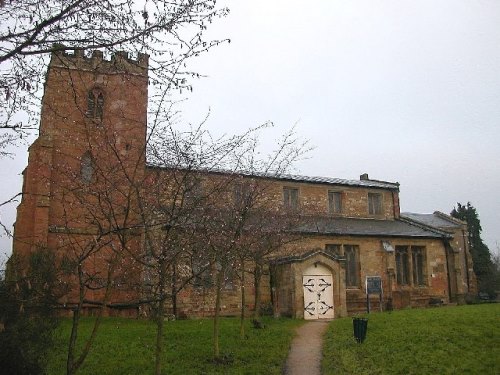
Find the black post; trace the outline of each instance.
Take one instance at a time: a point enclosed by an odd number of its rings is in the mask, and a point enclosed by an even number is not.
[[[353,318],[353,325],[354,337],[356,341],[356,342],[361,343],[365,340],[367,332],[367,324],[368,320],[364,318]]]

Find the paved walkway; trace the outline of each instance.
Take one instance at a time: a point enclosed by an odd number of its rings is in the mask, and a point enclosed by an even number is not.
[[[297,335],[292,342],[290,351],[285,366],[285,375],[321,375],[321,367],[322,349],[323,335],[328,325],[329,321],[313,321],[306,323],[297,329]]]

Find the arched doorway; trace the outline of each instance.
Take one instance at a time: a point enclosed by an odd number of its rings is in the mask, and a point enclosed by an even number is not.
[[[308,320],[323,319],[334,319],[333,279],[331,271],[328,268],[318,262],[304,270],[303,275],[304,307],[304,319]]]

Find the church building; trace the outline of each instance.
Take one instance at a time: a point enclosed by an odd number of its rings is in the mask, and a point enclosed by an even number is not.
[[[69,309],[79,301],[84,301],[89,311],[100,306],[96,303],[107,293],[109,314],[132,315],[142,310],[143,290],[138,287],[148,281],[144,258],[125,258],[124,254],[143,254],[148,245],[143,231],[144,215],[140,195],[150,195],[152,203],[162,192],[150,181],[170,178],[169,166],[151,166],[147,161],[148,55],[139,55],[135,60],[120,52],[107,61],[99,50],[90,57],[77,50],[73,53],[54,52],[48,69],[42,105],[39,136],[29,149],[29,162],[24,172],[23,197],[18,209],[14,240],[13,257],[23,257],[45,248],[52,250],[79,271],[62,275],[69,290],[62,298],[62,305]],[[368,304],[373,311],[464,302],[465,295],[477,291],[468,242],[465,223],[439,212],[431,214],[400,213],[399,183],[376,180],[363,173],[359,180],[291,175],[256,175],[241,173],[241,181],[258,179],[267,183],[268,205],[297,215],[292,231],[296,240],[266,258],[259,290],[262,306],[268,306],[274,315],[308,319],[329,319],[365,312]],[[175,294],[175,299],[167,302],[167,310],[182,318],[213,315],[214,286],[208,283],[203,289],[191,281]],[[223,315],[238,315],[241,305],[241,282],[237,280],[224,286],[220,310]],[[251,313],[256,289],[250,276],[244,283],[248,295],[246,305]],[[218,171],[199,171],[201,182],[215,180],[225,173]],[[105,276],[111,269],[119,275],[107,289]],[[83,296],[77,289],[78,280],[87,277]],[[168,275],[195,272],[184,266]]]

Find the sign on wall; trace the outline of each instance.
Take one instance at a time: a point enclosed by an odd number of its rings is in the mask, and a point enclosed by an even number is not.
[[[366,290],[367,294],[381,294],[382,292],[382,280],[380,276],[367,276],[366,279]]]

